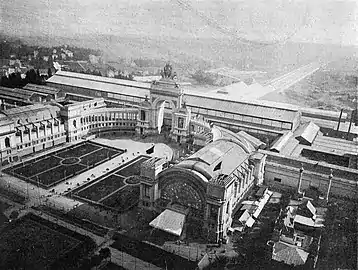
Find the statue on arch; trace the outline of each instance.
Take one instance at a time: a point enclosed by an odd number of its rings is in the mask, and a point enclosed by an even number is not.
[[[161,71],[161,75],[163,79],[172,79],[170,80],[176,79],[177,75],[175,71],[174,73],[173,70],[172,65],[168,62],[164,67],[163,71],[162,69]]]

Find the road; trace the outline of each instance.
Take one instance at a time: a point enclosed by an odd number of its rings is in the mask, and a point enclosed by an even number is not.
[[[281,92],[287,89],[305,78],[311,75],[315,72],[321,68],[321,64],[317,62],[314,62],[307,65],[303,66],[284,75],[274,79],[266,83],[265,86],[269,86],[273,87],[276,91]]]

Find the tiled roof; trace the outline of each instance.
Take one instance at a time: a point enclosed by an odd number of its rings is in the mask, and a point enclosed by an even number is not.
[[[21,124],[25,124],[38,121],[50,119],[56,117],[60,109],[59,107],[55,106],[39,104],[36,104],[32,105],[13,108],[2,112],[15,122],[19,120]]]
[[[11,98],[16,98],[24,101],[28,101],[34,93],[30,91],[22,89],[18,89],[16,88],[14,89],[0,86],[0,96]]]
[[[272,258],[277,261],[281,262],[282,261],[289,265],[294,264],[292,265],[296,265],[294,266],[306,264],[305,263],[308,257],[309,253],[305,252],[305,251],[293,246],[281,242],[277,242],[274,246],[273,254]]]

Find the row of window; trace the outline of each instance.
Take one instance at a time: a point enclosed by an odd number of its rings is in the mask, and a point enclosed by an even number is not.
[[[108,96],[108,98],[111,98],[123,101],[127,101],[133,103],[138,103],[138,104],[144,101],[144,99],[142,98],[135,97],[122,95],[118,94],[109,93],[105,92],[98,92],[98,90],[96,94],[97,96],[101,96],[103,97]]]
[[[135,127],[136,125],[136,123],[132,123],[124,122],[125,123],[120,122],[117,122],[113,123],[106,123],[92,124],[88,126],[82,127],[81,130],[86,130],[94,128],[102,127],[115,126],[126,126]]]
[[[64,132],[62,133],[51,136],[47,137],[48,138],[43,138],[39,140],[35,140],[31,142],[26,143],[22,145],[18,145],[17,148],[18,149],[22,149],[26,147],[30,147],[31,145],[35,145],[37,144],[46,142],[46,140],[52,140],[56,138],[58,138],[62,136],[64,136],[67,134]]]
[[[94,122],[103,121],[109,121],[128,120],[136,120],[137,118],[137,113],[131,112],[123,112],[119,113],[112,113],[104,115],[96,116],[98,115],[82,117],[80,119],[80,123],[82,124]]]
[[[290,123],[273,120],[256,117],[237,114],[230,113],[214,110],[202,108],[195,107],[191,107],[192,114],[193,113],[202,115],[219,117],[227,119],[231,119],[248,123],[273,127],[285,129],[291,129],[292,124]]]

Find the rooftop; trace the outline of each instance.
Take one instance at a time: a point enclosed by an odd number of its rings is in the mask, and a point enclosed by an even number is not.
[[[34,92],[18,88],[14,88],[1,87],[0,85],[0,96],[4,97],[5,98],[14,98],[23,101],[29,101],[29,100],[32,96],[34,93]]]
[[[39,104],[36,104],[32,105],[14,108],[4,111],[0,112],[4,115],[5,115],[11,119],[15,122],[19,122],[23,124],[27,124],[27,123],[50,119],[58,116],[57,115],[57,114],[60,110],[60,108],[56,106]]]
[[[130,96],[139,97],[144,98],[146,95],[149,96],[150,83],[145,83],[126,80],[116,79],[84,74],[62,71],[58,71],[50,78],[46,82],[59,85],[65,85],[77,87],[81,88],[92,89]]]
[[[306,263],[309,253],[296,247],[286,243],[280,242],[276,242],[278,243],[275,243],[273,252],[272,257],[275,260],[280,262],[282,261],[289,265],[293,264],[293,265],[297,266],[298,265],[302,265]]]
[[[61,91],[60,90],[56,88],[43,85],[29,84],[27,84],[27,85],[23,87],[23,89],[40,93],[47,94],[56,94]]]
[[[218,184],[225,185],[226,183],[226,176],[230,175],[235,169],[249,157],[249,153],[242,148],[238,143],[232,141],[228,141],[223,139],[220,139],[209,144],[195,153],[191,156],[177,165],[177,166],[186,168],[193,169],[203,174],[208,180],[219,181],[220,179],[225,181]]]
[[[253,101],[237,101],[239,100],[234,101],[230,98],[213,96],[207,93],[206,94],[200,93],[195,93],[191,91],[186,91],[184,99],[187,105],[195,107],[208,108],[229,113],[239,114],[247,116],[253,116],[255,117],[273,120],[277,120],[281,122],[286,122],[291,123],[295,121],[299,114],[297,110],[288,109],[264,105],[260,104],[259,102]]]

